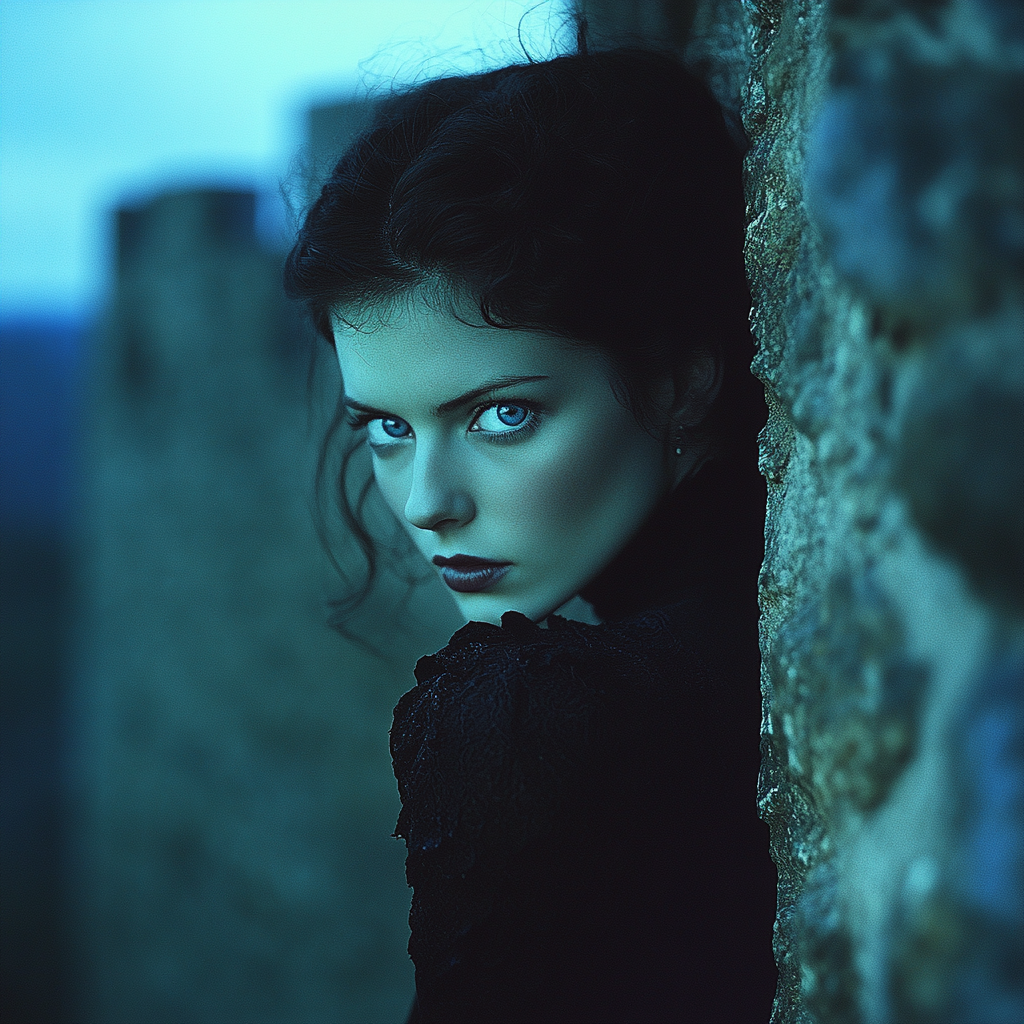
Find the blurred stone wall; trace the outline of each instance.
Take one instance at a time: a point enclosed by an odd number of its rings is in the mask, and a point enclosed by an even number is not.
[[[389,654],[383,661],[344,641],[326,626],[325,598],[338,588],[314,533],[308,501],[321,419],[310,415],[307,391],[309,340],[281,294],[281,253],[263,252],[253,232],[254,196],[243,192],[199,190],[165,194],[119,214],[116,293],[94,349],[90,385],[79,668],[75,684],[77,945],[84,990],[74,1019],[94,1024],[389,1023],[405,1018],[412,995],[403,846],[391,837],[399,806],[386,743],[393,705],[410,684],[416,656],[443,644],[458,623],[451,602],[420,595],[417,609],[365,616],[365,633]],[[320,365],[312,407],[330,414],[339,381],[329,359]]]
[[[843,1024],[978,1024],[1024,1020],[1024,7],[1016,0],[703,0],[690,20],[685,55],[741,120],[747,135],[748,262],[757,353],[753,370],[765,384],[771,415],[761,437],[761,465],[769,485],[766,554],[761,579],[764,716],[759,801],[780,875],[775,945],[781,976],[773,1021]],[[604,4],[581,4],[597,22]],[[689,3],[664,0],[663,9],[689,9]]]

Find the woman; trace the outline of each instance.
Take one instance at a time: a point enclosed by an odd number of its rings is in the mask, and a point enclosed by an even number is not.
[[[406,839],[417,994],[412,1021],[766,1021],[774,987],[771,939],[774,876],[754,804],[759,708],[755,594],[764,506],[754,444],[763,409],[750,373],[742,247],[740,160],[713,100],[671,57],[639,50],[580,53],[478,75],[429,82],[385,103],[372,128],[346,152],[306,218],[285,269],[288,293],[305,301],[317,330],[337,350],[350,422],[371,450],[374,479],[383,499],[470,621],[442,651],[417,663],[417,684],[396,707],[391,747],[403,805],[396,834]],[[576,595],[592,603],[600,625],[552,614]],[[338,494],[353,530],[367,538],[342,481]]]

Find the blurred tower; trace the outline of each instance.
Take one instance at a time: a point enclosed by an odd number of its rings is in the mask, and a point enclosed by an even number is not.
[[[310,429],[305,386],[309,341],[280,291],[281,256],[261,250],[253,230],[254,196],[245,192],[192,190],[161,195],[146,205],[117,212],[117,284],[108,317],[96,340],[90,388],[80,670],[76,684],[79,932],[87,991],[77,1019],[115,1022],[391,1021],[404,1018],[411,996],[411,969],[406,954],[408,899],[402,868],[404,851],[391,836],[399,805],[386,744],[392,706],[411,681],[411,664],[431,641],[389,640],[390,665],[362,653],[326,628],[323,599],[332,583],[312,527],[307,498],[318,439]]]
[[[702,5],[697,0],[575,0],[573,7],[587,19],[591,40],[599,45],[647,45],[680,47],[686,42],[697,8]]]
[[[306,191],[310,200],[315,198],[348,143],[369,126],[374,112],[373,102],[363,99],[351,99],[312,107],[308,112],[307,167]]]

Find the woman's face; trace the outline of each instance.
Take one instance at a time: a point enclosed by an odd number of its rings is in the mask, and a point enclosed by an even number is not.
[[[664,444],[643,429],[615,397],[604,356],[536,333],[469,326],[413,297],[383,318],[372,318],[358,331],[335,321],[336,346],[352,420],[365,427],[375,478],[384,499],[427,560],[435,565],[466,619],[498,623],[503,612],[515,610],[538,622],[579,592],[627,542],[680,474]]]

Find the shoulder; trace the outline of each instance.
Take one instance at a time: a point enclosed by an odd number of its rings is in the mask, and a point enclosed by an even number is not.
[[[455,633],[447,646],[435,654],[421,658],[416,667],[416,678],[421,687],[447,687],[484,681],[491,686],[570,677],[575,684],[597,691],[613,683],[626,683],[632,688],[657,688],[666,674],[679,674],[681,656],[696,657],[700,665],[708,660],[703,641],[709,635],[697,605],[681,603],[650,611],[622,621],[594,625],[551,615],[545,629],[518,612],[505,612],[500,626],[481,622],[471,622]]]
[[[464,819],[492,799],[507,801],[509,792],[543,793],[557,804],[560,794],[568,795],[604,741],[617,746],[707,702],[720,687],[713,648],[699,608],[680,605],[658,609],[623,622],[593,625],[552,617],[544,629],[517,612],[505,613],[500,626],[473,621],[458,631],[443,650],[421,659],[416,666],[417,685],[398,702],[390,740],[395,770],[405,807],[444,804],[449,811]],[[398,830],[409,840],[413,823],[405,813]]]
[[[559,855],[579,874],[593,860],[593,873],[611,869],[609,857],[587,852],[629,849],[629,842],[615,843],[660,819],[660,815],[637,808],[661,808],[677,783],[681,725],[718,688],[703,651],[708,635],[698,607],[670,606],[621,622],[593,625],[552,617],[546,629],[513,612],[504,615],[500,626],[473,622],[459,630],[444,649],[419,661],[416,670],[417,685],[399,701],[390,740],[403,808],[395,832],[408,843],[407,877],[414,890],[410,949],[421,981],[443,973],[467,955],[469,929],[489,916],[510,874],[519,877],[530,863],[552,874]]]
[[[447,647],[418,661],[415,672],[417,684],[396,706],[391,745],[397,773],[430,746],[459,741],[469,760],[477,746],[493,757],[498,742],[492,735],[496,729],[523,749],[543,738],[563,744],[603,710],[619,705],[634,707],[677,701],[685,694],[702,689],[707,677],[706,659],[687,638],[686,615],[674,609],[660,609],[624,622],[593,625],[551,616],[545,629],[515,611],[504,614],[501,626],[473,621],[455,633]]]

